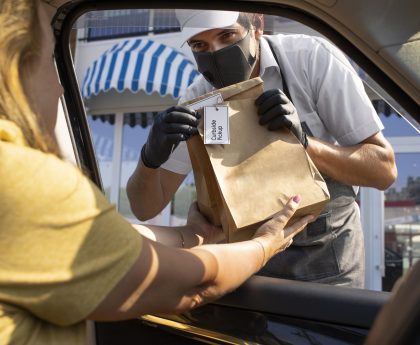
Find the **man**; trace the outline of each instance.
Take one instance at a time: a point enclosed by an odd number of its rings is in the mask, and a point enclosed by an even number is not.
[[[196,11],[178,11],[177,15],[187,42],[195,57],[201,76],[189,87],[180,103],[221,87],[259,76],[264,80],[264,92],[256,101],[260,124],[273,131],[286,126],[296,135],[325,179],[332,199],[319,218],[294,239],[293,245],[285,252],[274,257],[260,273],[270,276],[332,284],[364,287],[364,246],[358,206],[355,200],[358,186],[371,186],[382,190],[387,188],[395,181],[397,173],[392,148],[381,133],[383,127],[366,94],[361,81],[343,54],[324,39],[302,35],[289,35],[263,36],[263,16],[232,12]],[[190,136],[197,133],[198,116],[196,112],[185,107],[177,106],[160,113],[156,118],[148,139],[142,150],[140,162],[129,181],[127,190],[133,211],[140,219],[147,219],[156,215],[168,203],[191,168],[185,142]]]

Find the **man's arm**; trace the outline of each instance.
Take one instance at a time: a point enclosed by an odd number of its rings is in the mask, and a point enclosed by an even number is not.
[[[290,101],[281,90],[273,89],[264,92],[255,102],[258,108],[259,123],[267,126],[269,130],[276,130],[282,128],[289,128],[306,149],[317,168],[323,173],[344,184],[373,187],[382,190],[388,188],[395,180],[397,176],[397,171],[393,149],[389,143],[380,132],[370,136],[358,144],[349,146],[338,146],[313,137],[308,137],[302,129],[296,109]]]
[[[317,168],[323,173],[340,182],[350,185],[354,185],[372,187],[382,190],[387,189],[396,179],[397,175],[397,171],[393,149],[380,131],[356,145],[346,147],[336,146],[316,138],[308,137],[308,144],[307,151]]]
[[[132,175],[129,179],[127,185],[127,194],[133,214],[140,220],[144,221],[154,217],[162,211],[172,198],[186,176],[172,172],[162,168],[153,169],[145,167],[141,159]]]
[[[141,156],[138,164],[127,185],[127,194],[130,202],[131,208],[136,217],[141,220],[147,220],[157,215],[169,202],[186,176],[174,173],[159,167],[167,161],[171,154],[181,141],[186,141],[189,137],[198,133],[197,126],[199,122],[200,114],[191,109],[181,106],[174,106],[158,114],[155,118],[147,140],[141,151]]]

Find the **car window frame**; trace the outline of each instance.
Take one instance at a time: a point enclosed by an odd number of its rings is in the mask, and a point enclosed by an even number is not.
[[[79,164],[82,168],[97,185],[102,188],[101,179],[91,138],[82,98],[78,89],[69,47],[69,41],[71,28],[75,20],[82,14],[91,10],[109,10],[123,7],[130,8],[139,8],[134,1],[121,1],[114,5],[112,1],[103,1],[100,5],[91,1],[84,3],[72,3],[61,8],[53,20],[54,31],[57,42],[55,54],[61,81],[65,90],[64,99],[64,105],[67,110],[69,123],[72,129],[72,134]],[[262,311],[266,313],[280,313],[287,316],[298,317],[303,312],[292,303],[284,309],[272,304],[267,305],[263,311],[258,300],[249,300],[246,296],[253,295],[254,290],[265,291],[265,299],[270,295],[270,291],[275,293],[273,297],[288,296],[295,285],[303,284],[302,295],[295,297],[301,299],[305,296],[316,294],[324,303],[332,298],[340,303],[344,303],[342,316],[348,315],[349,319],[337,319],[335,314],[325,314],[321,303],[312,317],[316,320],[354,325],[352,321],[360,311],[360,305],[352,303],[356,300],[360,300],[371,310],[365,313],[367,319],[357,326],[368,329],[375,316],[389,298],[389,293],[364,290],[360,293],[342,288],[328,287],[319,291],[309,283],[284,281],[280,292],[276,289],[270,289],[271,285],[263,277],[253,277],[237,291],[226,296],[216,303],[225,306],[236,309],[242,308]],[[375,66],[370,59],[340,34],[331,30],[327,24],[316,18],[302,13],[297,9],[290,6],[279,5],[253,4],[243,1],[238,2],[234,5],[216,1],[211,3],[212,8],[262,12],[270,14],[283,16],[300,22],[318,31],[329,39],[348,55],[409,112],[419,123],[420,117],[412,112],[417,106],[413,100],[394,82]],[[142,1],[141,8],[160,8],[171,7],[171,1]],[[184,1],[177,4],[181,8],[198,8],[196,2]],[[248,304],[242,303],[248,299]],[[288,299],[291,303],[294,299]]]

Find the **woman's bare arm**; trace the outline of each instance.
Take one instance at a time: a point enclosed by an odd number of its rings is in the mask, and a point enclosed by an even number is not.
[[[189,249],[179,249],[168,247],[152,241],[144,239],[141,253],[133,266],[126,275],[89,317],[94,320],[117,320],[134,318],[146,313],[176,313],[188,310],[197,306],[215,299],[236,288],[262,267],[274,254],[287,248],[295,234],[303,228],[313,219],[309,216],[304,218],[283,230],[285,225],[297,208],[297,203],[291,199],[280,215],[261,226],[252,240],[237,243],[218,245],[206,245]]]

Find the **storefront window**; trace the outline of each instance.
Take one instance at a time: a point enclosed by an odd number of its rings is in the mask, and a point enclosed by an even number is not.
[[[139,222],[134,215],[131,210],[126,190],[127,182],[137,165],[141,149],[147,139],[153,119],[157,112],[146,112],[144,113],[130,113],[124,114],[121,158],[120,186],[118,208],[120,213],[126,218],[132,222]],[[191,172],[183,182],[176,193],[166,211],[146,222],[152,224],[181,225],[185,224],[189,208],[191,204],[196,198],[196,194],[194,180]]]
[[[79,27],[85,28],[86,37],[81,38],[88,41],[95,41],[107,39],[111,39],[152,34],[156,34],[181,31],[175,16],[174,10],[158,10],[140,9],[136,10],[132,10],[117,10],[89,12],[79,20]]]
[[[382,122],[385,127],[383,131],[384,136],[388,138],[395,137],[418,137],[419,133],[405,118],[396,114],[395,112],[386,114],[380,111],[380,107],[378,107],[378,113]]]
[[[114,115],[109,117],[110,121],[105,121],[104,118],[93,118],[92,116],[88,116],[88,123],[91,131],[93,143],[101,176],[103,188],[108,199],[110,199],[112,175],[112,159],[114,143],[114,127],[111,123]]]
[[[389,279],[384,281],[383,288],[389,290],[397,278],[406,272],[420,257],[420,153],[402,153],[396,155],[397,165],[399,169],[399,176],[396,182],[391,188],[386,191],[385,196],[385,277]]]
[[[174,226],[185,225],[190,205],[196,200],[196,191],[193,174],[194,173],[190,172],[179,188],[174,197],[172,202],[170,222]]]
[[[190,47],[184,43],[173,10],[154,10],[144,10],[108,11],[91,13],[89,19],[78,23],[79,32],[75,57],[78,79],[88,115],[105,191],[112,202],[117,204],[119,212],[130,221],[139,222],[131,212],[126,191],[126,185],[138,162],[141,148],[146,140],[154,117],[159,112],[176,104],[187,88],[199,74]],[[361,68],[354,64],[355,69],[365,84],[366,91],[385,127],[383,133],[395,148],[399,177],[395,184],[385,192],[362,188],[366,199],[357,198],[364,218],[365,245],[367,252],[374,253],[366,263],[366,272],[373,272],[368,281],[366,288],[390,290],[396,281],[420,256],[420,234],[419,223],[420,191],[418,131],[400,114],[409,117]],[[193,174],[191,172],[183,182],[168,207],[158,216],[148,222],[153,224],[180,225],[185,223],[190,205],[196,198]],[[319,36],[320,34],[292,20],[274,16],[265,16],[265,33],[299,33]],[[92,114],[99,117],[93,122]],[[110,118],[101,114],[113,114]]]
[[[126,191],[126,187],[128,179],[133,172],[137,165],[141,148],[145,142],[146,142],[150,127],[144,126],[131,126],[128,122],[131,114],[124,114],[124,120],[122,150],[121,173],[120,184],[119,203],[118,208],[120,213],[126,218],[134,221],[137,218],[132,214]],[[147,117],[147,114],[143,115]]]

